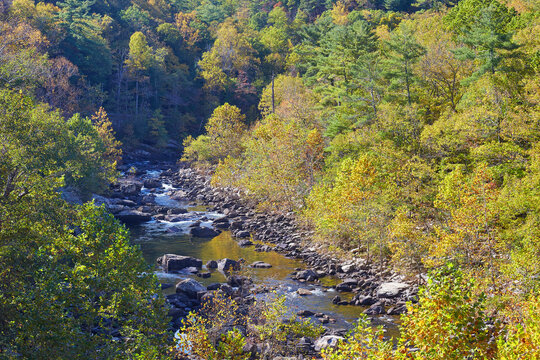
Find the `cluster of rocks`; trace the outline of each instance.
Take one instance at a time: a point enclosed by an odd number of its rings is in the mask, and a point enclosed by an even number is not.
[[[248,277],[237,275],[232,275],[230,271],[240,269],[241,262],[226,258],[218,261],[211,260],[205,265],[207,269],[217,269],[228,275],[226,283],[216,283],[205,286],[192,278],[180,280],[175,286],[175,293],[166,296],[169,306],[168,314],[172,319],[173,328],[179,328],[182,324],[182,320],[190,311],[199,309],[206,303],[211,302],[220,295],[224,295],[234,300],[238,307],[238,313],[245,315],[249,313],[249,308],[255,301],[254,293],[259,292]],[[282,358],[278,357],[273,360],[280,359],[298,360],[317,357],[318,352],[330,346],[336,346],[340,340],[344,339],[345,330],[333,330],[327,329],[325,334],[315,339],[301,337],[290,351],[299,355]],[[173,254],[165,254],[157,259],[158,265],[162,267],[164,271],[175,272],[189,270],[199,271],[203,268],[201,259]],[[323,324],[336,323],[335,319],[323,313],[315,313],[308,310],[304,310],[297,313],[298,317],[313,317]],[[253,339],[248,339],[243,351],[254,354],[262,354],[270,349],[265,349],[265,344]],[[257,262],[250,266],[261,263]]]
[[[190,311],[199,309],[204,302],[213,300],[218,294],[222,294],[232,298],[237,304],[246,305],[253,303],[255,299],[250,289],[252,282],[248,277],[237,275],[231,275],[231,270],[240,270],[240,262],[226,258],[218,261],[209,261],[206,265],[206,269],[218,269],[227,275],[227,283],[216,283],[205,286],[193,278],[184,279],[178,282],[175,286],[175,293],[165,296],[169,305],[169,315],[172,319],[173,327],[177,328],[181,326],[181,319],[187,315]],[[203,264],[202,260],[192,257],[173,254],[165,254],[157,259],[157,263],[166,272],[174,273],[177,272],[191,272],[203,277],[210,272],[202,272]]]
[[[410,301],[416,302],[418,287],[406,283],[397,275],[392,273],[385,264],[371,264],[360,258],[344,261],[328,254],[323,245],[315,246],[308,241],[312,236],[313,232],[300,226],[292,213],[282,214],[257,212],[253,203],[249,202],[240,190],[229,188],[215,188],[210,186],[210,177],[187,167],[179,170],[174,177],[174,185],[184,189],[186,198],[198,201],[225,215],[212,223],[215,230],[230,230],[242,246],[252,246],[252,241],[246,238],[262,241],[255,244],[255,251],[275,251],[288,257],[302,260],[309,267],[291,274],[292,278],[302,282],[311,282],[318,283],[320,278],[330,275],[343,280],[334,287],[337,292],[353,292],[353,298],[345,301],[339,295],[333,300],[336,305],[352,305],[370,307],[363,312],[370,315],[384,314],[397,315],[406,311],[405,302]]]

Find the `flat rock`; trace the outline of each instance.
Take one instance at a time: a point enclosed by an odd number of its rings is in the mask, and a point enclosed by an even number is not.
[[[191,267],[199,268],[202,267],[202,260],[192,257],[173,254],[165,254],[157,259],[157,263],[162,266],[163,270],[166,272],[176,271]]]
[[[273,266],[270,264],[266,263],[262,261],[256,261],[250,265],[250,267],[255,268],[270,268]]]
[[[381,285],[377,291],[377,297],[380,298],[393,298],[398,296],[405,290],[411,286],[409,284],[394,282],[388,282],[381,284]]]

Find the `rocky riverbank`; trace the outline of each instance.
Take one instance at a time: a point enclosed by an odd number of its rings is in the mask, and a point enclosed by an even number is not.
[[[109,198],[95,196],[96,202],[105,204],[118,219],[130,225],[153,221],[179,224],[192,220],[188,232],[196,238],[211,238],[224,231],[230,231],[241,247],[253,247],[255,251],[266,252],[275,251],[289,258],[300,259],[305,265],[290,273],[290,278],[313,289],[332,290],[338,294],[331,301],[338,306],[350,305],[360,306],[360,311],[372,316],[385,314],[396,315],[406,311],[405,301],[415,301],[417,288],[404,282],[396,275],[386,270],[380,270],[378,265],[369,264],[360,258],[340,259],[324,251],[324,246],[315,246],[310,241],[313,233],[299,225],[293,214],[262,213],[237,190],[210,187],[210,177],[188,167],[154,163],[123,168],[125,175],[113,186]],[[176,284],[175,293],[167,295],[173,328],[179,328],[182,319],[188,312],[199,308],[203,302],[213,298],[218,293],[232,297],[243,306],[249,306],[255,299],[254,294],[270,290],[253,285],[249,278],[231,272],[242,267],[267,268],[273,265],[262,262],[250,264],[242,263],[242,259],[216,259],[204,265],[201,260],[179,254],[165,254],[156,260],[163,271],[173,273],[178,272],[191,273],[201,278],[209,277],[211,269],[216,268],[227,276],[227,281],[204,286],[192,277]],[[224,215],[216,218],[201,217],[200,213],[161,203],[157,200],[166,184],[167,198],[204,206],[209,210]],[[344,332],[335,330],[326,332],[325,337],[311,342],[309,348],[313,350],[335,343],[336,338]],[[310,317],[324,325],[336,321],[326,314],[301,309],[297,316]],[[311,296],[311,290],[299,287],[296,293],[300,296]],[[184,231],[181,226],[170,226],[167,231],[174,233]],[[164,288],[174,284],[162,284]]]
[[[185,195],[188,199],[197,201],[209,206],[211,210],[225,214],[223,218],[214,221],[214,227],[218,229],[230,229],[242,246],[248,245],[252,240],[261,242],[254,245],[258,251],[275,251],[291,258],[301,259],[308,267],[291,274],[291,278],[304,282],[320,283],[320,279],[329,276],[335,276],[343,280],[334,286],[339,293],[354,293],[352,299],[343,301],[338,294],[334,299],[335,304],[346,305],[369,306],[364,312],[369,315],[387,314],[396,315],[406,311],[405,302],[416,300],[418,288],[403,281],[401,277],[387,269],[381,269],[380,264],[369,264],[363,258],[340,259],[325,251],[325,245],[314,245],[310,240],[314,233],[299,225],[293,213],[282,214],[257,212],[253,203],[244,199],[240,191],[226,188],[213,188],[210,184],[210,178],[188,167],[184,167],[175,172],[174,183],[186,191]]]

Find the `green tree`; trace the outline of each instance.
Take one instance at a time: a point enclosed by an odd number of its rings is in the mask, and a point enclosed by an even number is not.
[[[505,24],[499,16],[500,7],[492,3],[488,7],[480,9],[469,29],[465,31],[460,39],[466,46],[455,51],[457,58],[464,60],[475,60],[480,63],[477,70],[472,74],[472,79],[476,79],[485,73],[488,72],[494,75],[500,68],[503,57],[500,51],[509,51],[514,50],[519,46],[512,41],[513,34],[507,30]]]
[[[384,44],[387,48],[386,56],[387,60],[385,63],[386,76],[391,80],[391,88],[404,88],[406,95],[408,105],[412,105],[411,87],[417,78],[413,66],[425,52],[424,48],[416,41],[414,33],[408,25],[402,24],[391,34],[390,39]]]
[[[163,297],[158,295],[156,279],[142,257],[140,250],[130,244],[128,233],[110,214],[89,204],[76,208],[62,201],[58,190],[69,177],[86,177],[89,168],[100,163],[99,145],[95,141],[99,136],[89,120],[76,116],[67,122],[56,112],[52,112],[23,95],[3,90],[0,94],[0,134],[2,138],[2,155],[0,163],[0,267],[0,344],[3,356],[33,359],[64,358],[82,359],[93,358],[159,358],[164,355],[167,323]]]

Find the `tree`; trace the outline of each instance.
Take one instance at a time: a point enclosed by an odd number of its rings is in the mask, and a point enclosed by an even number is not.
[[[480,62],[478,69],[472,74],[472,79],[476,79],[488,71],[493,75],[500,69],[500,65],[503,58],[500,52],[501,50],[510,51],[515,49],[519,46],[512,41],[512,33],[505,29],[506,24],[502,23],[499,15],[500,7],[492,3],[488,7],[480,9],[469,29],[464,31],[461,41],[469,47],[460,48],[456,51],[456,55],[459,59],[466,60],[476,60]]]
[[[496,358],[497,349],[494,341],[490,341],[491,336],[497,337],[498,326],[487,326],[491,318],[486,310],[486,298],[484,294],[475,295],[473,281],[469,278],[454,265],[450,263],[430,272],[426,286],[420,290],[418,304],[409,306],[408,312],[403,318],[401,338],[402,347],[401,352],[407,352],[403,347],[414,346],[418,351],[408,353],[407,359],[445,359],[460,360],[465,358],[476,359]]]
[[[221,25],[217,32],[217,38],[212,47],[209,51],[203,54],[203,58],[199,63],[202,77],[206,80],[205,86],[212,90],[224,90],[229,82],[233,79],[237,77],[239,70],[247,71],[253,64],[257,63],[257,59],[253,57],[254,50],[251,45],[247,40],[244,34],[239,32],[232,20],[228,20]]]
[[[185,148],[183,158],[189,161],[194,161],[215,163],[230,156],[235,157],[239,156],[242,150],[240,141],[246,129],[245,121],[245,117],[236,106],[225,103],[214,110],[205,127],[206,135],[201,135],[195,141],[192,137],[185,139],[184,144]]]
[[[167,351],[163,346],[166,336],[166,315],[163,296],[157,295],[157,282],[138,249],[130,244],[128,233],[110,214],[89,204],[77,208],[62,201],[58,189],[70,178],[80,177],[81,183],[92,181],[98,185],[103,178],[83,179],[87,174],[94,175],[96,171],[105,171],[95,165],[103,165],[97,131],[88,120],[77,117],[66,121],[56,113],[20,94],[2,90],[0,94],[0,133],[2,137],[2,154],[0,160],[0,264],[3,270],[0,274],[0,345],[3,355],[35,359],[60,358],[113,358],[122,354],[129,357],[159,358]]]
[[[333,239],[337,245],[343,248],[362,247],[365,251],[368,261],[372,260],[374,248],[382,252],[386,239],[386,225],[390,215],[389,202],[384,193],[385,185],[374,159],[366,154],[354,160],[349,158],[342,161],[335,177],[331,182],[318,184],[310,194],[307,200],[307,205],[304,213],[314,224],[320,237]]]
[[[129,48],[129,57],[125,62],[129,69],[135,79],[136,84],[135,95],[135,119],[138,120],[139,110],[139,83],[144,80],[144,73],[148,70],[152,63],[152,55],[153,49],[148,44],[145,35],[141,32],[136,32],[130,37]]]
[[[407,101],[409,106],[412,104],[411,87],[416,78],[413,66],[425,52],[425,49],[417,43],[414,33],[408,25],[402,24],[391,34],[390,39],[385,43],[387,50],[386,54],[387,59],[386,64],[386,76],[391,80],[391,88],[405,88]]]
[[[485,164],[480,164],[470,176],[466,176],[460,168],[447,175],[440,186],[435,205],[445,213],[447,221],[436,228],[437,241],[433,243],[430,253],[436,265],[450,260],[461,265],[463,269],[473,273],[484,274],[483,278],[493,286],[497,286],[501,264],[498,260],[502,244],[500,240],[498,219],[499,219],[497,202],[500,192],[492,178],[488,168]]]

